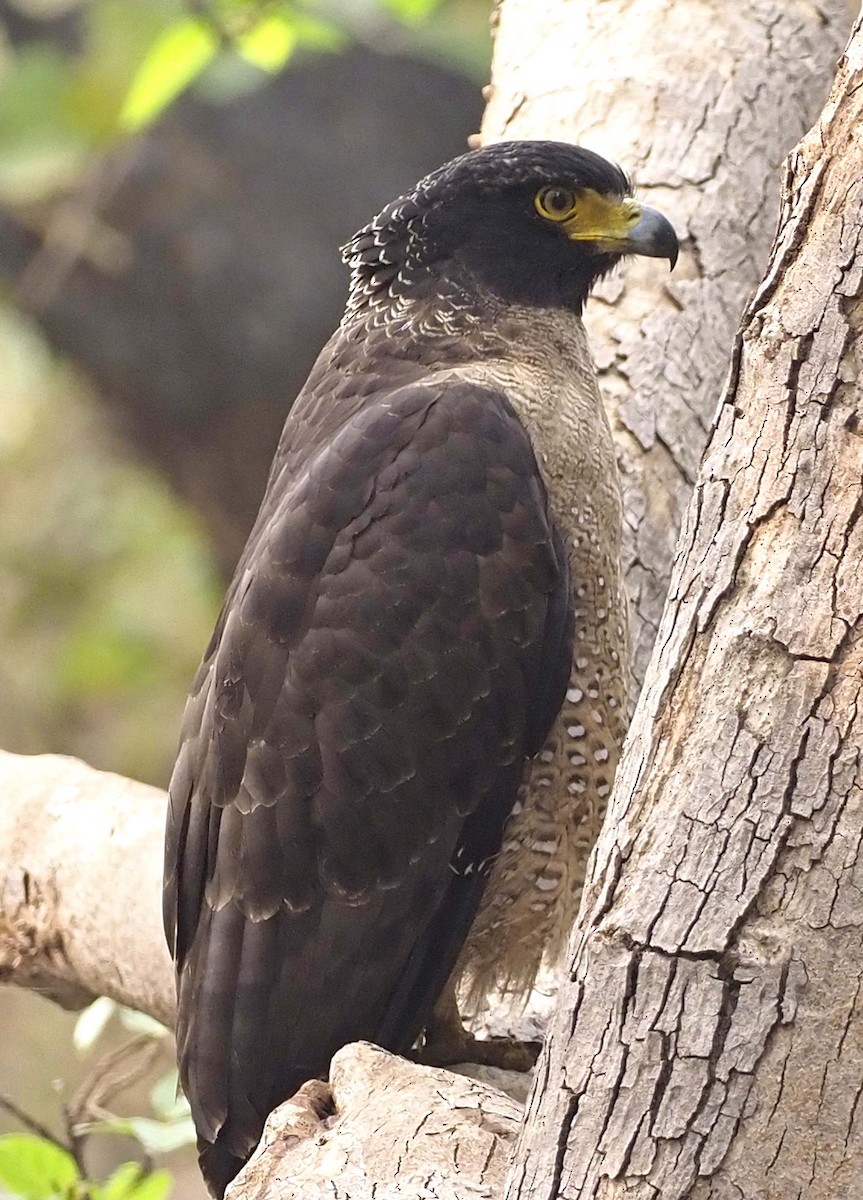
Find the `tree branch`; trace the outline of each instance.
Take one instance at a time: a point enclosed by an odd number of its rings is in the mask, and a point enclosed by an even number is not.
[[[337,1052],[330,1067],[331,1092],[318,1083],[306,1084],[294,1098],[271,1114],[258,1151],[228,1191],[228,1200],[452,1200],[487,1200],[500,1195],[506,1168],[522,1117],[522,1106],[495,1089],[446,1070],[418,1066],[363,1042]]]
[[[160,910],[162,858],[166,797],[158,789],[93,769],[74,759],[57,756],[26,757],[0,752],[0,791],[6,799],[0,807],[0,980],[40,991],[65,1007],[80,1008],[102,993],[147,1013],[169,1025],[173,1025],[174,997],[173,971],[162,932]]]

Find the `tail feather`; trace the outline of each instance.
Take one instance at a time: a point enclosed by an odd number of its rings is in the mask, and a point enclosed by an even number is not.
[[[199,1165],[206,1185],[211,1195],[217,1200],[222,1200],[226,1189],[245,1164],[246,1159],[237,1157],[227,1150],[220,1141],[212,1143],[199,1138],[197,1143]]]

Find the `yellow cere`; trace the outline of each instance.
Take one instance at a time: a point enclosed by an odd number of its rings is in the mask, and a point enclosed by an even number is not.
[[[641,206],[631,197],[622,198],[605,196],[592,189],[580,189],[571,210],[560,215],[546,210],[542,202],[546,191],[553,189],[546,189],[536,197],[536,206],[541,215],[561,222],[569,238],[575,240],[616,243],[625,240],[634,226],[639,222],[642,213]]]

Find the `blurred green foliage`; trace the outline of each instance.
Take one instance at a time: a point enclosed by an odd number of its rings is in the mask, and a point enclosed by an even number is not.
[[[97,766],[165,784],[185,694],[212,625],[221,589],[205,539],[190,514],[178,506],[160,477],[116,454],[101,412],[89,403],[81,383],[46,350],[37,333],[9,307],[0,307],[0,532],[0,634],[4,647],[0,670],[0,745],[17,751],[74,753]]]
[[[0,1184],[13,1195],[25,1197],[29,1200],[36,1200],[40,1197],[64,1197],[72,1194],[75,1185],[80,1176],[73,1158],[68,1152],[46,1139],[28,1134],[10,1134],[0,1137]]]
[[[62,1105],[63,1134],[57,1135],[9,1099],[0,1095],[0,1107],[16,1116],[27,1132],[0,1135],[0,1196],[28,1200],[165,1200],[173,1184],[170,1172],[153,1168],[153,1158],[195,1143],[195,1132],[186,1101],[177,1093],[177,1070],[172,1069],[150,1088],[149,1099],[153,1116],[120,1116],[113,1111],[116,1097],[144,1079],[156,1062],[162,1044],[170,1042],[170,1031],[150,1018],[102,997],[85,1009],[75,1024],[73,1040],[78,1055],[87,1055],[102,1041],[110,1025],[114,1034],[125,1032],[125,1040],[106,1054],[102,1053],[82,1084]],[[104,1142],[106,1135],[122,1145],[121,1158],[136,1155],[95,1178],[88,1169],[89,1149],[94,1137]]]
[[[488,58],[487,9],[483,0],[294,0],[67,0],[63,6],[77,11],[81,23],[80,44],[70,48],[40,39],[15,48],[0,43],[0,202],[22,205],[51,196],[75,183],[94,154],[153,120],[186,87],[198,81],[209,95],[227,99],[283,67],[293,53],[337,50],[352,38],[395,47],[407,45],[432,57],[448,58],[484,79]],[[39,7],[39,0],[25,0],[28,10]],[[44,7],[56,8],[58,0],[41,0]]]
[[[137,1163],[130,1162],[119,1167],[104,1184],[99,1184],[84,1178],[70,1153],[55,1143],[33,1134],[10,1134],[0,1136],[0,1184],[5,1194],[25,1200],[165,1200],[171,1189],[171,1179],[168,1171],[143,1172]]]
[[[149,1090],[149,1103],[154,1116],[124,1116],[104,1112],[96,1122],[88,1122],[86,1134],[101,1133],[124,1134],[134,1139],[149,1156],[169,1153],[182,1147],[195,1145],[196,1135],[188,1102],[179,1090],[178,1071],[174,1067],[158,1079]],[[158,1043],[171,1037],[168,1029],[147,1015],[125,1007],[107,997],[100,997],[82,1012],[75,1025],[73,1041],[79,1054],[89,1052],[102,1038],[110,1024],[119,1024],[128,1033],[145,1042]]]
[[[48,353],[37,330],[0,296],[0,636],[5,647],[0,666],[0,746],[22,752],[52,751],[79,755],[94,765],[164,785],[167,779],[186,690],[215,618],[221,590],[207,545],[193,516],[178,506],[159,475],[129,461],[113,443],[103,410],[92,405],[84,383]],[[260,82],[292,53],[334,51],[351,39],[448,58],[456,45],[482,76],[488,52],[487,0],[128,0],[8,0],[24,12],[74,17],[74,34],[3,43],[0,21],[0,203],[25,213],[78,183],[103,151],[156,113],[190,82],[216,103]]]

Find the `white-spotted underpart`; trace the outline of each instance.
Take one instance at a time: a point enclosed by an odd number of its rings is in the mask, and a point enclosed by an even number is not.
[[[577,909],[589,854],[602,823],[626,727],[630,691],[627,605],[620,568],[621,506],[614,446],[598,390],[581,318],[573,313],[525,310],[508,314],[498,357],[456,370],[456,374],[505,390],[526,426],[543,471],[553,513],[568,547],[575,622],[575,650],[570,682],[560,714],[541,753],[527,765],[519,804],[507,823],[502,851],[491,867],[489,885],[461,958],[469,1008],[477,1008],[492,989],[509,991],[517,1003],[526,1000],[542,962],[558,965]]]

